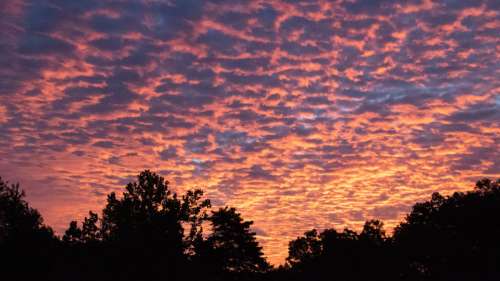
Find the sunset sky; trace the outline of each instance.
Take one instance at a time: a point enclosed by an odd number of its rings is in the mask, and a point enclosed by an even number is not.
[[[19,183],[28,192],[28,201],[42,213],[46,222],[61,234],[71,219],[81,219],[91,209],[99,212],[109,191],[119,191],[143,169],[150,169],[164,176],[177,191],[201,187],[215,206],[235,206],[246,219],[255,221],[254,228],[269,260],[279,265],[287,254],[287,242],[311,228],[359,228],[366,219],[381,218],[390,230],[416,202],[428,198],[435,190],[444,193],[469,189],[481,177],[500,178],[500,0],[412,0],[406,1],[372,0],[306,1],[222,0],[80,0],[9,0],[0,2],[0,177]]]

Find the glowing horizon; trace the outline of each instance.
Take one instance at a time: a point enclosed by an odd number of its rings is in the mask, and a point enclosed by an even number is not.
[[[141,171],[147,168],[165,177],[179,193],[192,188],[202,188],[215,206],[235,206],[245,219],[255,221],[254,228],[270,262],[280,264],[287,254],[287,243],[311,228],[359,228],[367,219],[380,218],[390,230],[415,202],[427,199],[435,190],[444,193],[470,189],[479,178],[500,178],[500,1],[455,0],[367,1],[342,0],[336,1],[243,1],[160,0],[116,1],[13,0],[0,4],[0,160],[0,177],[11,182],[19,181],[31,204],[40,210],[46,223],[60,232],[74,219],[81,219],[90,210],[101,211],[108,192],[118,192]]]

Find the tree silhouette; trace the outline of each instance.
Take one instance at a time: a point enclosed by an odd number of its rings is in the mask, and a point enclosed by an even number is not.
[[[0,176],[0,243],[4,244],[10,242],[17,240],[20,238],[35,239],[53,239],[53,232],[51,228],[44,225],[43,220],[38,211],[30,207],[28,203],[24,199],[25,195],[24,191],[20,190],[19,184],[9,184],[8,182],[4,182]]]
[[[371,220],[364,223],[363,229],[359,236],[360,240],[364,240],[374,244],[377,245],[381,245],[385,242],[387,238],[385,232],[383,228],[383,224],[381,221],[377,220]]]
[[[307,231],[303,236],[289,242],[289,255],[287,259],[287,263],[290,268],[295,274],[290,277],[296,280],[330,280],[334,276],[341,280],[390,280],[389,270],[388,266],[390,258],[390,250],[389,241],[385,234],[382,222],[376,220],[366,221],[362,231],[359,234],[347,228],[340,232],[333,229],[327,229],[320,233],[315,230]]]
[[[212,232],[208,237],[206,241],[207,249],[205,247],[205,257],[211,260],[211,266],[214,266],[219,273],[230,273],[225,278],[236,278],[243,279],[258,273],[263,273],[271,268],[263,256],[262,250],[255,237],[256,233],[251,231],[250,228],[253,223],[252,221],[244,221],[239,213],[237,213],[235,208],[231,208],[225,207],[213,212],[209,219],[212,226]]]
[[[2,260],[2,274],[12,280],[20,279],[41,278],[48,278],[52,265],[51,253],[57,246],[56,239],[51,228],[44,225],[43,220],[38,211],[30,207],[28,203],[24,200],[25,195],[24,191],[20,191],[19,184],[11,184],[3,181],[0,177],[0,260]]]
[[[203,191],[199,190],[189,191],[179,199],[176,193],[171,192],[168,182],[162,177],[147,170],[139,174],[136,182],[127,183],[126,190],[119,199],[115,193],[108,194],[106,205],[102,212],[102,218],[98,226],[99,217],[91,211],[89,218],[85,218],[82,229],[79,229],[76,222],[72,222],[65,236],[65,241],[86,243],[102,241],[102,246],[97,253],[92,254],[106,257],[111,262],[107,264],[110,270],[124,273],[119,276],[114,276],[113,279],[134,280],[144,279],[151,280],[158,280],[166,277],[170,280],[178,279],[178,274],[186,267],[193,248],[195,239],[201,236],[201,226],[203,221],[207,219],[207,210],[210,206],[209,200],[202,200]],[[124,264],[128,264],[126,270],[119,270]],[[184,226],[189,227],[189,231],[185,233]]]
[[[320,237],[315,229],[305,232],[303,237],[299,237],[296,239],[289,242],[288,256],[286,260],[289,265],[293,267],[301,265],[302,266],[309,264],[315,261],[322,253],[322,242]]]
[[[102,237],[98,223],[99,219],[97,214],[89,210],[89,217],[85,217],[81,230],[78,226],[77,220],[70,222],[70,226],[66,231],[64,236],[62,240],[68,244],[87,243],[94,243],[100,241]]]
[[[91,211],[81,224],[73,220],[61,240],[55,237],[51,229],[44,225],[40,213],[29,206],[18,184],[10,184],[0,179],[0,276],[1,280],[49,280],[53,281],[74,280],[212,280],[253,280],[359,280],[500,280],[500,191],[500,181],[485,179],[478,181],[473,191],[455,193],[447,197],[435,192],[428,201],[415,204],[404,220],[396,227],[392,236],[387,235],[380,220],[368,220],[359,233],[346,228],[342,231],[327,229],[321,232],[313,229],[289,243],[289,255],[284,266],[274,269],[267,263],[254,233],[251,229],[252,221],[245,221],[234,208],[221,208],[208,214],[210,202],[203,199],[202,190],[187,191],[181,198],[171,191],[168,182],[158,175],[147,170],[138,174],[137,181],[128,184],[120,198],[114,193],[109,194],[101,216]],[[202,232],[204,223],[212,225],[209,234]]]
[[[450,196],[443,196],[438,193],[434,193],[429,201],[415,204],[411,212],[406,218],[395,230],[394,241],[405,261],[402,271],[407,279],[425,280],[500,280],[500,272],[500,221],[498,217],[500,213],[500,179],[495,182],[488,179],[484,179],[476,183],[475,190],[465,193],[457,192]]]

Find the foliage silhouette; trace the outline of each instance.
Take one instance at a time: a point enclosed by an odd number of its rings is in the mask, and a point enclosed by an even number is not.
[[[352,230],[348,229],[339,232],[334,229],[327,229],[320,233],[315,230],[308,231],[301,237],[299,237],[289,243],[289,255],[287,259],[287,263],[293,273],[293,280],[330,280],[332,276],[336,276],[340,280],[388,280],[390,272],[386,265],[390,249],[389,241],[386,237],[382,222],[373,220],[366,222],[364,226],[363,231],[359,234]]]
[[[51,254],[57,246],[57,241],[51,228],[44,225],[43,220],[38,211],[30,207],[28,203],[24,200],[25,192],[21,191],[18,184],[10,184],[4,181],[0,176],[0,258],[3,270],[1,274],[9,280],[28,280],[35,277],[40,278],[45,278],[49,276],[52,267]],[[30,270],[26,270],[25,265],[29,265]]]
[[[256,233],[251,231],[250,226],[254,223],[251,221],[244,221],[234,208],[225,207],[213,212],[209,218],[212,228],[211,234],[208,237],[202,244],[198,251],[204,264],[209,265],[211,271],[227,280],[230,279],[246,279],[251,280],[260,274],[265,272],[271,268],[263,256],[262,249],[259,245],[256,239]]]
[[[326,230],[319,234],[315,230],[309,231],[289,243],[289,255],[287,259],[287,270],[281,272],[274,280],[331,280],[334,275],[337,280],[500,280],[500,223],[498,219],[500,212],[500,179],[494,182],[488,179],[477,182],[475,190],[465,193],[457,192],[450,196],[443,196],[435,192],[429,201],[415,204],[411,212],[401,224],[396,227],[392,237],[387,237],[380,221],[367,221],[360,234],[348,229],[340,233],[333,229]]]
[[[96,213],[90,212],[89,217],[84,220],[81,230],[75,221],[71,223],[62,240],[70,245],[76,245],[82,256],[90,256],[85,263],[79,262],[87,267],[97,257],[106,257],[99,264],[105,264],[108,272],[115,272],[124,273],[119,275],[113,274],[106,277],[110,280],[161,280],[165,278],[176,280],[181,278],[182,271],[188,267],[195,239],[201,236],[201,225],[207,218],[207,210],[210,206],[210,201],[201,199],[204,192],[200,190],[189,191],[180,198],[170,190],[168,182],[158,175],[147,170],[138,174],[137,181],[127,184],[126,190],[119,199],[114,192],[108,195],[106,205],[102,212],[101,220]],[[186,235],[184,226],[188,226],[189,230]],[[124,265],[127,269],[123,270]]]
[[[411,212],[401,224],[394,230],[394,242],[399,250],[404,261],[403,272],[407,279],[414,280],[420,280],[424,278],[428,280],[500,280],[500,219],[500,179],[494,182],[488,179],[478,181],[474,190],[466,193],[457,192],[450,196],[443,196],[438,193],[434,193],[429,201],[415,204]]]
[[[78,227],[77,221],[70,222],[70,226],[66,231],[62,239],[66,243],[70,244],[87,243],[96,243],[101,241],[102,237],[100,229],[97,224],[99,219],[97,214],[89,210],[89,217],[85,217],[82,225],[82,229]]]
[[[81,224],[73,220],[61,239],[55,237],[51,228],[44,225],[41,215],[26,202],[18,184],[10,184],[0,179],[0,255],[2,268],[0,275],[1,280],[208,280],[421,280],[500,280],[500,189],[500,181],[480,180],[472,191],[454,193],[448,197],[435,192],[430,200],[415,204],[411,211],[395,229],[392,236],[387,235],[380,220],[368,220],[361,231],[327,229],[320,232],[314,229],[289,242],[289,254],[283,266],[272,268],[265,259],[255,233],[251,231],[252,221],[245,221],[234,208],[226,207],[210,212],[210,200],[204,199],[202,190],[188,191],[180,197],[170,189],[168,182],[158,175],[147,170],[138,174],[137,181],[129,183],[120,197],[113,193],[109,194],[101,216],[91,211]],[[211,227],[208,233],[203,233],[203,225]]]

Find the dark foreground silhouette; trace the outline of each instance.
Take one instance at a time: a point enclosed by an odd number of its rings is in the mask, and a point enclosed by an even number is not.
[[[203,199],[202,190],[192,190],[181,196],[172,192],[163,178],[149,171],[138,174],[137,182],[129,183],[121,196],[112,193],[107,196],[107,203],[100,216],[92,211],[81,223],[71,222],[63,237],[56,237],[50,227],[44,225],[41,215],[26,202],[18,184],[13,185],[0,180],[0,280],[135,280],[322,280],[500,280],[500,180],[481,179],[472,191],[444,197],[436,192],[429,201],[416,204],[403,222],[396,227],[392,236],[386,234],[380,221],[367,221],[361,231],[327,229],[321,232],[311,230],[289,243],[289,255],[284,266],[273,268],[266,261],[254,233],[250,229],[252,222],[243,220],[235,209],[227,207],[211,211],[210,200]]]

